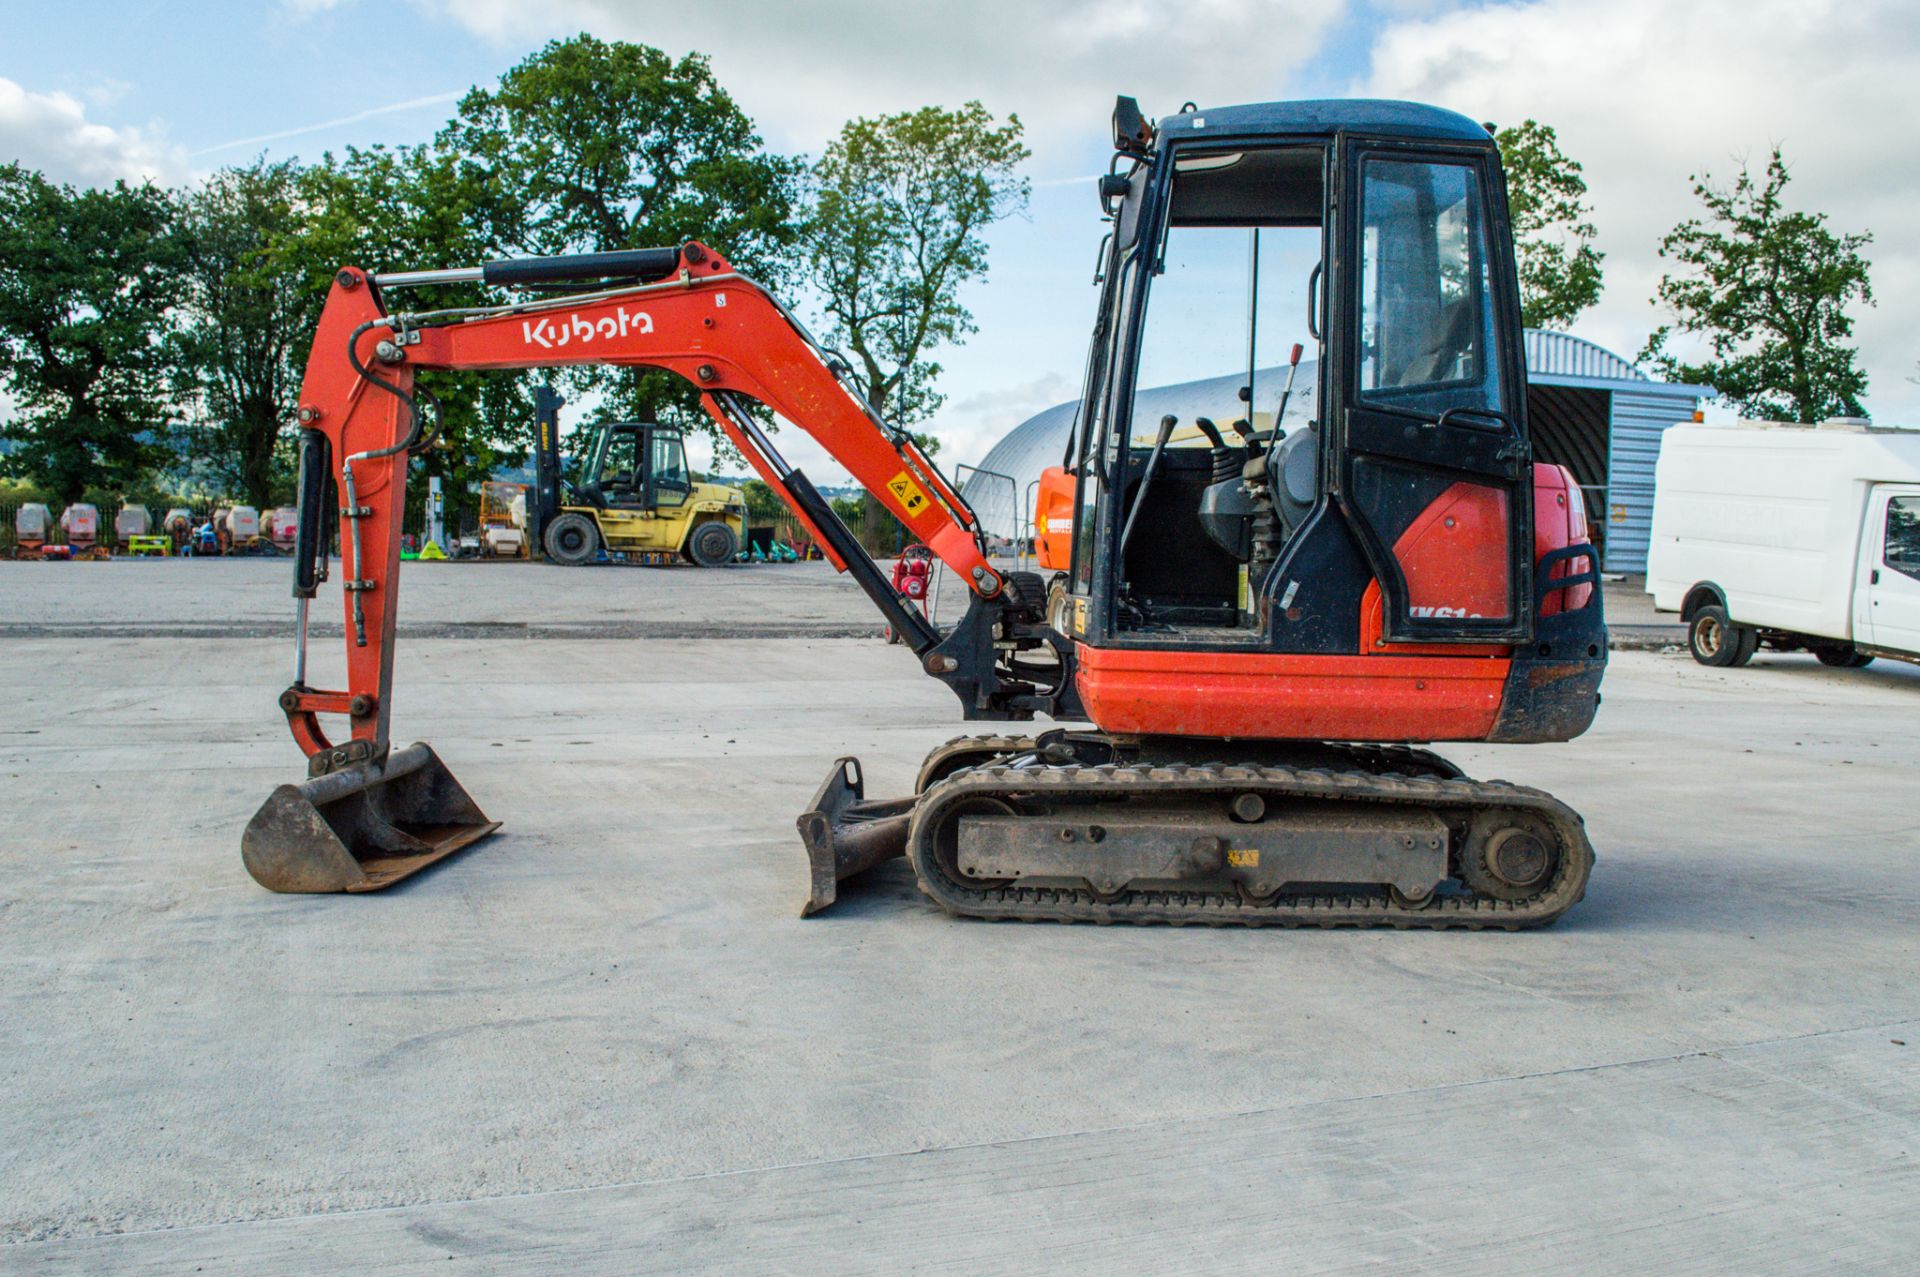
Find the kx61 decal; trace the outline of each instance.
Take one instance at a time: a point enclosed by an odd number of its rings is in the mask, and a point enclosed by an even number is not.
[[[631,332],[641,334],[652,333],[654,326],[651,317],[646,311],[630,311],[623,306],[613,314],[594,319],[574,313],[556,322],[544,317],[537,320],[522,320],[523,338],[527,345],[548,349],[564,347],[575,341],[585,345],[600,338],[624,336]]]

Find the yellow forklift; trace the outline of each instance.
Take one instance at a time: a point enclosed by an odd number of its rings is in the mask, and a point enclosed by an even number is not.
[[[552,562],[572,566],[597,562],[602,554],[678,555],[702,568],[733,562],[744,536],[745,498],[740,489],[691,480],[680,429],[655,423],[601,422],[594,428],[577,484],[567,484],[561,471],[558,414],[564,400],[549,387],[536,389],[535,483],[528,502],[529,541]]]

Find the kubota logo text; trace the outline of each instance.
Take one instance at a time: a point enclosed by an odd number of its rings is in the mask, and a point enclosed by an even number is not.
[[[644,311],[631,311],[622,307],[613,314],[594,319],[574,313],[556,322],[543,317],[537,321],[523,320],[523,337],[527,345],[549,349],[564,347],[575,341],[585,345],[600,338],[624,336],[630,332],[642,334],[651,333],[654,326],[650,315]]]

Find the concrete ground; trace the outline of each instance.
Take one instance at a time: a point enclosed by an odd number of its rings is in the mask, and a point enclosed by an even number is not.
[[[205,636],[285,609],[283,565],[123,565],[0,565],[0,1272],[1282,1272],[1910,1272],[1920,1239],[1920,823],[1914,815],[1920,667],[1832,671],[1797,655],[1721,672],[1657,651],[1617,653],[1594,731],[1564,746],[1449,748],[1470,771],[1547,787],[1585,814],[1600,859],[1586,901],[1550,930],[1511,935],[1012,926],[949,919],[925,903],[898,862],[851,886],[831,913],[799,921],[805,864],[792,823],[837,754],[862,755],[876,793],[904,789],[923,750],[962,729],[948,693],[873,638],[420,639],[403,645],[396,735],[432,740],[503,833],[387,893],[363,897],[274,897],[241,870],[238,831],[269,788],[300,770],[272,701],[289,672],[284,642]],[[806,570],[599,572],[592,599],[509,565],[410,573],[408,605],[518,627],[544,613],[591,622],[609,596],[639,625],[667,611],[767,623],[800,610],[864,620],[852,587]],[[125,616],[175,618],[178,637],[80,637],[62,618],[94,618],[106,634]]]

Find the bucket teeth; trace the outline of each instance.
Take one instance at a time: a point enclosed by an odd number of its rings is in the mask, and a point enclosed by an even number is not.
[[[416,743],[379,761],[356,764],[303,782],[279,786],[249,822],[242,839],[242,858],[252,878],[271,891],[293,893],[366,892],[388,887],[497,830],[428,745]]]

